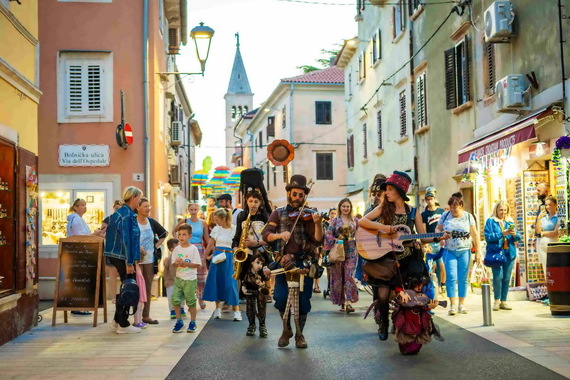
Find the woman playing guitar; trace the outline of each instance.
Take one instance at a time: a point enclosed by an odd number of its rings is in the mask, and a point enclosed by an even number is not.
[[[404,243],[404,249],[401,253],[393,251],[375,260],[370,260],[362,267],[368,275],[368,281],[377,291],[377,298],[375,310],[375,319],[379,326],[379,339],[383,341],[388,338],[388,317],[390,294],[390,290],[396,290],[403,303],[409,302],[409,296],[403,291],[404,283],[408,278],[408,267],[413,263],[423,262],[423,256],[420,249],[415,249],[413,241]],[[420,213],[406,203],[409,199],[406,194],[411,184],[411,178],[404,172],[395,171],[381,186],[381,190],[385,190],[385,197],[383,202],[362,218],[359,222],[361,227],[378,231],[384,234],[384,239],[391,236],[395,239],[397,235],[395,225],[405,225],[421,234],[425,234],[425,228]],[[421,239],[423,243],[432,243],[436,238]],[[399,271],[396,267],[399,262]],[[424,269],[428,274],[424,263]]]

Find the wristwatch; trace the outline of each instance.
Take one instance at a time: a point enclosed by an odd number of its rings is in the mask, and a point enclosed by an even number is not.
[[[434,243],[438,243],[440,240],[440,238],[438,237],[434,237],[433,240]]]

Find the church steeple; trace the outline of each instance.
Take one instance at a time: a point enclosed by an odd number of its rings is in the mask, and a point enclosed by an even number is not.
[[[234,127],[241,117],[252,110],[253,102],[253,97],[245,69],[240,50],[240,42],[239,33],[236,33],[236,52],[227,93],[224,96],[225,101],[226,123],[225,131],[226,137],[226,146],[233,147],[237,145],[237,140],[234,134]],[[226,163],[229,167],[232,163],[233,149],[226,149]],[[238,162],[233,162],[235,166],[242,165]]]
[[[245,69],[240,50],[239,33],[236,33],[236,53],[233,66],[229,84],[227,94],[251,94],[251,90]]]

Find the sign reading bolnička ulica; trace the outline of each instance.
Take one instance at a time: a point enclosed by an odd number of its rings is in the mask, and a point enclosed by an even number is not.
[[[59,166],[89,167],[100,166],[109,166],[110,162],[110,150],[109,145],[60,145],[58,150],[59,152]]]

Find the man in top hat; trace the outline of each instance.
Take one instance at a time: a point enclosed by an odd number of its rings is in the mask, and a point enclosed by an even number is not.
[[[322,243],[324,233],[321,215],[317,212],[312,212],[309,218],[301,217],[295,225],[295,212],[302,211],[307,197],[310,190],[307,186],[307,178],[302,175],[292,175],[290,182],[286,187],[288,204],[273,211],[269,218],[268,224],[263,233],[263,241],[276,242],[275,259],[281,268],[292,271],[276,276],[274,296],[275,306],[280,312],[283,319],[283,331],[278,343],[278,347],[284,347],[289,344],[289,340],[293,335],[288,312],[292,309],[296,327],[295,342],[297,348],[307,348],[307,343],[303,335],[303,331],[311,305],[310,301],[313,287],[313,280],[307,276],[309,270],[304,264],[310,261],[315,255],[316,250]]]
[[[228,211],[232,213],[232,225],[236,225],[237,221],[237,218],[241,211],[243,211],[242,209],[238,208],[233,209],[232,202],[232,197],[229,193],[225,193],[220,195],[217,199],[220,207],[226,208]]]

